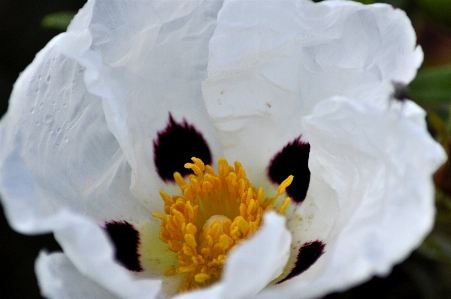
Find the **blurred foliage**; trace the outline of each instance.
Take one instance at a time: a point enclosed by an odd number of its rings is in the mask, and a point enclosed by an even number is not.
[[[412,99],[419,104],[432,113],[435,112],[431,118],[433,118],[435,129],[441,133],[443,138],[443,128],[450,129],[450,118],[451,88],[451,65],[444,65],[446,66],[424,68],[419,71],[417,76],[414,81],[410,84],[410,94]],[[435,114],[439,116],[444,125],[440,124],[439,119],[435,119]]]
[[[420,8],[420,10],[433,20],[443,23],[447,25],[451,25],[451,0],[416,0]]]
[[[417,103],[425,105],[448,104],[451,102],[451,64],[439,67],[431,68],[427,68],[420,70],[416,78],[410,85],[411,94]]]
[[[41,23],[41,25],[45,28],[55,29],[65,31],[68,26],[75,15],[75,12],[71,12],[63,11],[62,12],[58,12],[49,14],[44,17]]]
[[[449,157],[450,153],[448,146],[449,134],[449,129],[444,120],[437,114],[430,110],[429,109],[427,118],[429,125],[429,130],[434,134],[432,134],[436,139],[444,147],[446,152]]]
[[[417,251],[429,258],[446,264],[451,266],[451,198],[442,192],[437,191],[436,197],[437,215],[434,229]]]

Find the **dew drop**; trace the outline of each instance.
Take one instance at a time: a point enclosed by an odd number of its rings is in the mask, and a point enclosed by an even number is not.
[[[36,88],[35,91],[37,93],[39,93],[39,88]]]
[[[60,128],[62,127],[58,127],[56,131],[58,133],[60,133],[62,129]]]
[[[46,79],[47,82],[50,82],[51,77],[49,74]]]
[[[33,114],[34,114],[35,110],[34,106],[32,109],[31,107],[30,113]]]
[[[39,123],[41,122],[37,121],[35,122],[36,126],[39,126],[41,124]]]
[[[67,105],[68,104],[64,103],[61,105],[65,108]]]
[[[64,140],[65,143],[68,143],[69,142],[69,138],[67,137],[65,137]]]
[[[40,106],[41,108],[44,104],[42,101],[40,104]]]
[[[53,118],[52,115],[48,114],[44,117],[46,118],[44,119],[46,123],[50,123],[51,122]]]

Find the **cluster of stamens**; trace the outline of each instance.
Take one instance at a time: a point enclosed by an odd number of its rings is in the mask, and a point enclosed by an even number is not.
[[[219,279],[229,251],[240,242],[254,234],[262,223],[262,215],[269,210],[276,210],[273,206],[276,200],[292,182],[293,176],[289,177],[281,183],[276,196],[272,198],[264,198],[263,188],[257,189],[250,183],[242,166],[239,162],[235,162],[234,168],[222,157],[218,162],[218,174],[216,174],[211,166],[204,164],[199,158],[192,158],[193,163],[186,163],[184,167],[190,169],[195,173],[189,176],[188,184],[178,172],[174,173],[175,180],[184,195],[171,197],[162,190],[160,194],[165,203],[164,208],[165,215],[153,212],[153,216],[162,219],[160,234],[160,239],[167,244],[170,250],[178,253],[178,266],[170,267],[165,271],[165,275],[186,274],[185,280],[179,291],[184,291],[209,285]],[[287,197],[277,211],[282,215],[291,200]]]

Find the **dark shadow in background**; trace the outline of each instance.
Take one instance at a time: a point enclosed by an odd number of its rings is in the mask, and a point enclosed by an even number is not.
[[[84,4],[85,0],[0,0],[0,115],[5,114],[12,87],[18,76],[33,59],[37,52],[44,47],[51,38],[60,33],[60,31],[41,28],[41,21],[47,14],[60,11],[78,11]],[[34,272],[34,262],[40,250],[44,248],[50,251],[59,250],[58,245],[51,234],[38,236],[24,236],[13,231],[9,226],[3,214],[3,209],[0,208],[0,299],[29,299],[42,298],[39,294],[36,278]]]

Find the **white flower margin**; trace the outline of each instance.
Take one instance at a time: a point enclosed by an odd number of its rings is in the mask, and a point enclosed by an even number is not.
[[[311,180],[306,200],[286,219],[269,213],[260,232],[230,255],[222,281],[209,288],[176,296],[183,298],[311,298],[350,287],[375,275],[383,275],[419,245],[432,226],[434,215],[432,174],[445,159],[444,150],[427,134],[423,110],[409,100],[403,106],[390,104],[392,81],[410,83],[422,61],[422,55],[409,20],[403,12],[387,5],[364,6],[353,2],[260,1],[160,1],[93,0],[88,2],[75,18],[67,32],[56,37],[40,52],[16,83],[8,111],[0,126],[0,189],[6,216],[15,230],[28,234],[53,231],[65,253],[41,253],[35,266],[42,294],[50,298],[147,298],[164,297],[161,287],[172,288],[152,273],[132,274],[114,261],[113,248],[101,226],[108,220],[124,220],[136,225],[148,221],[152,211],[162,212],[162,203],[157,193],[162,188],[171,194],[177,188],[163,183],[156,173],[153,158],[153,140],[166,125],[169,111],[178,122],[185,118],[203,133],[215,158],[224,157],[231,161],[240,160],[254,185],[269,185],[265,170],[271,158],[289,142],[300,136],[311,145],[309,164]],[[288,255],[295,256],[300,244],[317,239],[326,243],[325,253],[308,271],[279,285],[267,285],[282,272]]]

